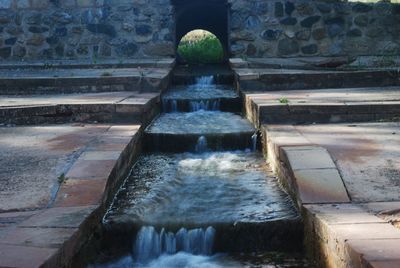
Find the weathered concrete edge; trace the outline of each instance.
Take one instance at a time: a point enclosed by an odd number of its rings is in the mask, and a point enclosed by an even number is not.
[[[259,105],[252,99],[251,94],[240,91],[243,101],[244,113],[248,120],[254,124],[257,128],[264,124],[274,124],[321,123],[361,122],[377,121],[380,120],[391,120],[399,116],[400,106],[400,102],[393,101],[389,102],[375,101],[355,103],[339,102],[335,103],[307,104],[287,104],[276,102],[276,104],[269,104]]]
[[[107,183],[104,191],[102,195],[101,203],[82,221],[77,232],[72,235],[52,256],[43,263],[40,267],[73,267],[77,264],[81,265],[83,261],[76,257],[81,249],[88,247],[92,237],[99,232],[102,220],[116,193],[128,175],[132,166],[143,151],[143,143],[144,131],[148,124],[160,113],[159,106],[156,102],[161,98],[159,96],[154,98],[145,104],[146,110],[142,115],[140,127],[134,135],[130,136],[123,133],[122,135],[111,135],[111,139],[120,137],[124,139],[129,138],[129,140],[112,169],[107,178]]]
[[[161,100],[159,95],[152,98],[145,104],[96,103],[84,104],[64,104],[23,106],[9,107],[0,107],[0,124],[28,125],[69,123],[73,122],[88,123],[95,121],[101,123],[142,123],[146,121],[146,116],[150,113],[151,115],[152,106]]]
[[[108,60],[97,59],[96,63],[91,60],[49,60],[33,61],[17,62],[13,61],[0,63],[0,69],[34,69],[53,68],[62,69],[85,68],[94,68],[98,69],[107,68],[138,68],[136,67],[145,68],[173,68],[176,62],[175,58],[157,58],[153,59],[149,58],[150,59],[124,59],[123,61],[110,59]]]
[[[375,267],[384,267],[380,265],[390,265],[385,267],[400,267],[400,254],[391,248],[400,245],[399,233],[397,229],[387,222],[368,212],[364,207],[350,202],[350,196],[348,202],[324,202],[306,203],[302,201],[297,189],[296,179],[293,174],[292,162],[287,158],[287,152],[291,150],[311,150],[316,147],[307,140],[292,126],[273,126],[263,125],[261,129],[263,141],[263,150],[273,170],[278,176],[282,184],[297,203],[302,212],[304,223],[305,234],[304,245],[308,258],[319,267],[364,267],[368,268]],[[378,250],[374,243],[379,243],[383,250]],[[375,232],[371,230],[379,229]]]
[[[107,182],[100,204],[92,211],[88,217],[84,218],[81,224],[80,224],[78,232],[64,242],[62,247],[51,257],[42,264],[41,267],[71,267],[71,262],[80,249],[89,241],[91,236],[96,233],[97,230],[108,207],[112,201],[114,195],[126,177],[132,165],[136,160],[142,150],[141,141],[143,134],[143,126],[133,136],[127,137],[131,138],[122,152],[119,157],[107,178]],[[123,136],[113,135],[113,138]]]

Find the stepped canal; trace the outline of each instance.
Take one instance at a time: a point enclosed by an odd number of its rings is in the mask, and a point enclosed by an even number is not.
[[[132,168],[131,173],[116,195],[114,200],[103,220],[105,232],[100,253],[89,267],[262,267],[263,259],[265,252],[275,252],[296,253],[301,249],[302,229],[299,215],[288,195],[281,188],[277,179],[269,169],[261,153],[257,151],[257,138],[256,129],[239,114],[241,102],[239,96],[230,85],[215,84],[213,76],[197,77],[195,83],[188,85],[174,85],[162,97],[162,114],[147,127],[144,140],[146,151]],[[301,267],[297,262],[292,266]]]

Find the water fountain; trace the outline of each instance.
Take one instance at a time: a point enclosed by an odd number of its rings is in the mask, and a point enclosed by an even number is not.
[[[302,232],[298,214],[291,200],[281,188],[276,178],[268,168],[261,154],[257,152],[257,132],[251,124],[237,113],[237,105],[240,97],[227,85],[219,85],[213,82],[213,76],[198,77],[196,84],[185,86],[174,86],[162,96],[162,106],[163,112],[145,131],[145,146],[148,152],[140,158],[133,168],[125,183],[117,194],[104,220],[106,245],[118,245],[118,250],[108,250],[112,252],[112,258],[98,259],[97,264],[89,267],[244,267],[242,262],[234,257],[252,252],[277,251],[293,252],[300,248]]]

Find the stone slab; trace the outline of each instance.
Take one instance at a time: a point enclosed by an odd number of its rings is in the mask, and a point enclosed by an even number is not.
[[[289,149],[285,147],[281,148],[284,152],[285,156],[289,163],[292,171],[310,169],[332,169],[336,168],[334,163],[327,150],[321,147],[316,147],[312,149],[308,147],[303,147],[299,146],[299,147]]]
[[[370,87],[366,88],[340,88],[309,90],[302,90],[290,91],[286,90],[265,92],[264,93],[243,91],[246,107],[254,107],[251,109],[247,108],[246,112],[253,123],[259,124],[260,123],[278,124],[285,123],[328,123],[347,122],[370,121],[381,119],[390,119],[394,118],[399,114],[400,108],[400,95],[399,87]],[[288,100],[286,104],[280,103],[282,99]]]
[[[366,262],[379,261],[400,261],[400,239],[368,239],[366,240],[350,240],[346,242],[348,251],[351,257],[355,260],[362,260]]]
[[[362,207],[358,205],[350,204],[326,204],[324,205],[304,205],[304,209],[305,208],[319,219],[331,225],[338,224],[349,224],[372,223],[385,223],[385,221],[366,211]]]
[[[0,211],[45,208],[51,200],[53,195],[58,187],[58,177],[67,171],[77,158],[80,151],[84,150],[87,145],[95,141],[98,136],[104,133],[108,129],[103,125],[58,125],[54,126],[26,127],[0,127]]]
[[[63,243],[69,239],[77,230],[76,228],[16,228],[4,236],[3,236],[0,243],[2,244],[34,247],[49,248],[57,248],[61,247]]]
[[[400,260],[390,260],[386,261],[373,261],[369,262],[369,264],[368,268],[396,268],[400,267]]]
[[[137,58],[133,59],[125,58],[122,63],[120,60],[112,59],[97,59],[95,64],[92,59],[66,60],[44,60],[36,61],[32,60],[24,61],[23,65],[19,62],[11,61],[3,61],[0,65],[0,69],[19,69],[23,68],[28,69],[42,69],[46,66],[51,66],[54,68],[66,69],[89,68],[97,68],[95,69],[111,67],[112,68],[118,67],[119,68],[138,68],[136,67],[145,68],[153,67],[166,68],[172,68],[175,64],[175,59],[169,58],[151,59],[153,58],[145,59],[139,59]]]
[[[80,207],[61,207],[51,208],[46,210],[41,213],[30,218],[23,222],[18,226],[22,227],[30,227],[53,228],[77,228],[81,225],[82,221],[86,219],[98,206],[82,206]]]
[[[39,267],[40,265],[54,254],[56,253],[57,249],[51,248],[46,248],[32,247],[22,246],[8,245],[0,244],[0,267],[26,268],[30,268]]]
[[[9,225],[15,225],[27,219],[32,216],[41,212],[41,210],[37,210],[33,211],[24,211],[12,212],[0,213],[0,225],[6,226]]]
[[[71,168],[65,176],[68,179],[103,179],[107,178],[116,164],[116,160],[84,160],[78,159]]]
[[[57,194],[57,197],[52,207],[71,207],[93,205],[97,205],[101,204],[107,181],[106,179],[100,179],[94,180],[92,179],[88,180],[82,179],[77,180],[68,180],[62,184]]]
[[[345,240],[358,240],[381,239],[400,239],[400,231],[388,223],[354,223],[350,224],[331,225],[332,232],[336,233],[337,235],[341,237]]]
[[[236,75],[241,90],[262,92],[263,91],[291,90],[310,89],[335,88],[347,88],[368,87],[373,86],[377,87],[382,86],[399,86],[400,84],[397,78],[397,72],[395,69],[367,70],[348,70],[344,71],[332,70],[313,70],[291,69],[254,68],[248,68],[244,69],[235,69]]]
[[[140,125],[126,125],[124,126],[113,126],[107,131],[106,135],[110,135],[127,137],[131,137],[135,135],[138,131],[140,129]]]
[[[293,171],[294,177],[297,185],[298,197],[302,204],[319,203],[335,203],[350,202],[349,198],[342,180],[336,168],[332,169],[317,169],[297,170]]]
[[[334,159],[351,198],[355,202],[367,203],[378,202],[389,202],[400,201],[400,186],[399,182],[400,158],[400,151],[398,150],[400,139],[399,122],[379,122],[377,123],[328,124],[319,125],[295,126],[298,131],[311,142],[327,149]]]
[[[119,157],[121,153],[121,151],[86,151],[78,158],[81,160],[118,160]]]

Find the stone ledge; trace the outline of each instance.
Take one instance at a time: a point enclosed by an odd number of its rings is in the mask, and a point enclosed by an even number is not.
[[[303,204],[328,203],[342,203],[351,202],[347,194],[346,189],[340,176],[336,168],[331,169],[317,169],[297,170],[293,172],[293,173],[297,186],[298,195],[301,203]]]
[[[349,204],[347,205],[337,204],[329,205],[304,205],[303,211],[308,231],[314,234],[308,237],[306,243],[308,251],[312,258],[318,262],[320,266],[331,267],[381,267],[379,266],[374,266],[371,261],[383,261],[394,262],[398,261],[400,249],[397,245],[399,242],[400,232],[390,224],[367,212],[361,206]]]
[[[397,267],[400,262],[400,231],[390,223],[388,218],[378,217],[373,214],[383,212],[398,211],[398,202],[351,204],[342,180],[336,168],[329,167],[333,162],[330,156],[317,156],[321,154],[329,154],[326,150],[313,145],[302,136],[293,126],[281,125],[271,125],[262,127],[262,134],[269,161],[284,185],[295,198],[302,209],[305,231],[305,244],[307,254],[317,267],[363,267],[367,268],[376,267]],[[328,162],[322,161],[314,163],[315,159],[329,159]],[[314,157],[306,158],[306,154],[314,155]],[[296,163],[294,169],[291,162]],[[311,163],[306,163],[308,158]]]
[[[0,252],[0,266],[11,267],[60,267],[67,266],[73,259],[75,255],[86,243],[98,226],[105,211],[115,192],[125,177],[141,148],[138,142],[143,130],[138,125],[117,125],[111,126],[86,148],[70,168],[65,177],[65,182],[62,183],[54,201],[49,208],[39,211],[32,212],[0,213],[0,223],[4,221],[11,222],[1,231]]]
[[[254,93],[242,92],[245,102],[245,110],[247,118],[257,127],[264,123],[273,124],[323,123],[356,122],[360,122],[382,120],[390,120],[397,117],[400,113],[400,104],[399,100],[400,96],[398,87],[384,87],[380,88],[366,88],[318,90],[280,91],[265,93]],[[283,101],[288,103],[281,103]]]
[[[317,146],[298,146],[293,148],[285,146],[280,148],[282,151],[281,156],[283,161],[287,161],[288,165],[289,165],[292,172],[299,170],[320,169],[337,169],[332,159],[327,150],[321,147]]]
[[[125,59],[121,62],[120,60],[110,59],[97,59],[97,62],[95,63],[91,60],[84,59],[76,60],[56,60],[26,61],[22,64],[19,62],[9,61],[9,62],[5,60],[0,63],[0,69],[38,69],[49,68],[49,67],[57,69],[82,69],[86,68],[93,69],[120,68],[173,68],[175,65],[175,59],[171,58],[163,58],[159,59]]]
[[[166,89],[170,79],[170,74],[171,68],[127,68],[123,69],[56,69],[50,70],[46,69],[32,70],[18,70],[0,69],[0,93],[4,95],[9,94],[9,95],[46,94],[73,93],[96,92],[125,91],[158,92]]]
[[[269,92],[287,90],[313,90],[333,88],[350,88],[369,87],[400,86],[399,73],[395,70],[349,70],[345,71],[329,70],[313,70],[291,69],[242,68],[234,69],[235,73],[235,81],[241,91],[246,92]]]
[[[0,104],[0,124],[32,125],[41,124],[58,123],[56,124],[73,122],[88,123],[96,122],[105,123],[147,123],[149,115],[154,114],[154,106],[159,100],[159,93],[137,93],[117,92],[113,93],[107,92],[108,93],[86,94],[74,94],[69,97],[66,95],[47,95],[39,97],[35,96],[23,97],[13,97],[7,96],[3,98]],[[47,101],[43,100],[48,97]]]

